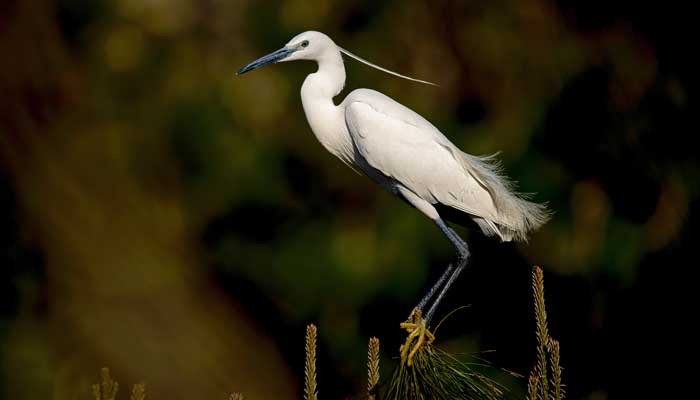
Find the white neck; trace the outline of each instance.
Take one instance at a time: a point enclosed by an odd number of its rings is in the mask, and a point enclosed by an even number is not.
[[[327,51],[316,60],[318,64],[318,70],[314,73],[308,75],[303,84],[302,89],[302,101],[323,98],[332,101],[332,98],[339,94],[342,90],[344,86],[346,77],[342,56],[338,50],[334,49]]]
[[[312,130],[319,141],[326,149],[346,163],[350,162],[353,152],[352,143],[348,134],[343,113],[333,102],[333,98],[341,92],[344,86],[346,76],[342,58],[340,52],[336,49],[329,49],[316,60],[318,64],[318,71],[307,76],[301,88],[301,95],[303,107],[308,121]]]

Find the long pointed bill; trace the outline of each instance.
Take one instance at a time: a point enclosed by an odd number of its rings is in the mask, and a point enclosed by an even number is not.
[[[282,60],[291,54],[296,49],[291,49],[284,47],[276,51],[260,58],[250,63],[236,72],[236,76],[253,70],[266,65],[276,63]]]

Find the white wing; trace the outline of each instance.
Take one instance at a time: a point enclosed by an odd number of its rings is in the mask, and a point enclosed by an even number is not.
[[[498,221],[498,214],[490,193],[482,183],[465,168],[464,161],[454,156],[462,153],[436,128],[418,114],[378,92],[366,89],[360,89],[351,93],[344,101],[346,123],[352,139],[359,153],[369,165],[431,204],[441,203],[453,207],[477,217],[493,221]]]

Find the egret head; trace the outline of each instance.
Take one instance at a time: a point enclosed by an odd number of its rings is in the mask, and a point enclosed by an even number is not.
[[[245,73],[268,64],[297,60],[318,60],[325,54],[330,51],[336,53],[340,51],[333,41],[326,35],[320,32],[314,31],[306,31],[292,38],[285,46],[278,50],[254,61],[237,71],[238,75]]]
[[[379,66],[368,61],[336,45],[331,38],[321,32],[313,31],[306,31],[292,38],[285,46],[278,50],[254,61],[237,71],[237,75],[245,73],[266,65],[285,61],[302,60],[312,60],[320,62],[325,59],[333,60],[333,56],[337,56],[341,53],[365,64],[371,67],[395,76],[412,81],[436,86],[436,84],[406,76]],[[342,63],[342,58],[338,58],[340,63]]]

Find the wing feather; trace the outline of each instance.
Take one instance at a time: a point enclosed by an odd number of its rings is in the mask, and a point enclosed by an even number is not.
[[[528,201],[527,197],[514,191],[514,184],[502,174],[494,156],[480,157],[464,153],[431,124],[418,114],[381,93],[367,89],[358,89],[349,94],[344,101],[346,124],[357,151],[365,161],[370,166],[432,204],[440,203],[468,213],[487,235],[497,235],[503,240],[527,240],[528,233],[536,229],[549,219],[550,213],[545,205]]]
[[[432,204],[441,203],[461,210],[469,214],[491,220],[496,219],[496,208],[489,192],[462,166],[462,161],[455,158],[452,144],[434,127],[417,114],[397,103],[387,105],[383,98],[373,99],[355,99],[346,104],[345,118],[349,131],[358,152],[369,165],[402,185]]]

